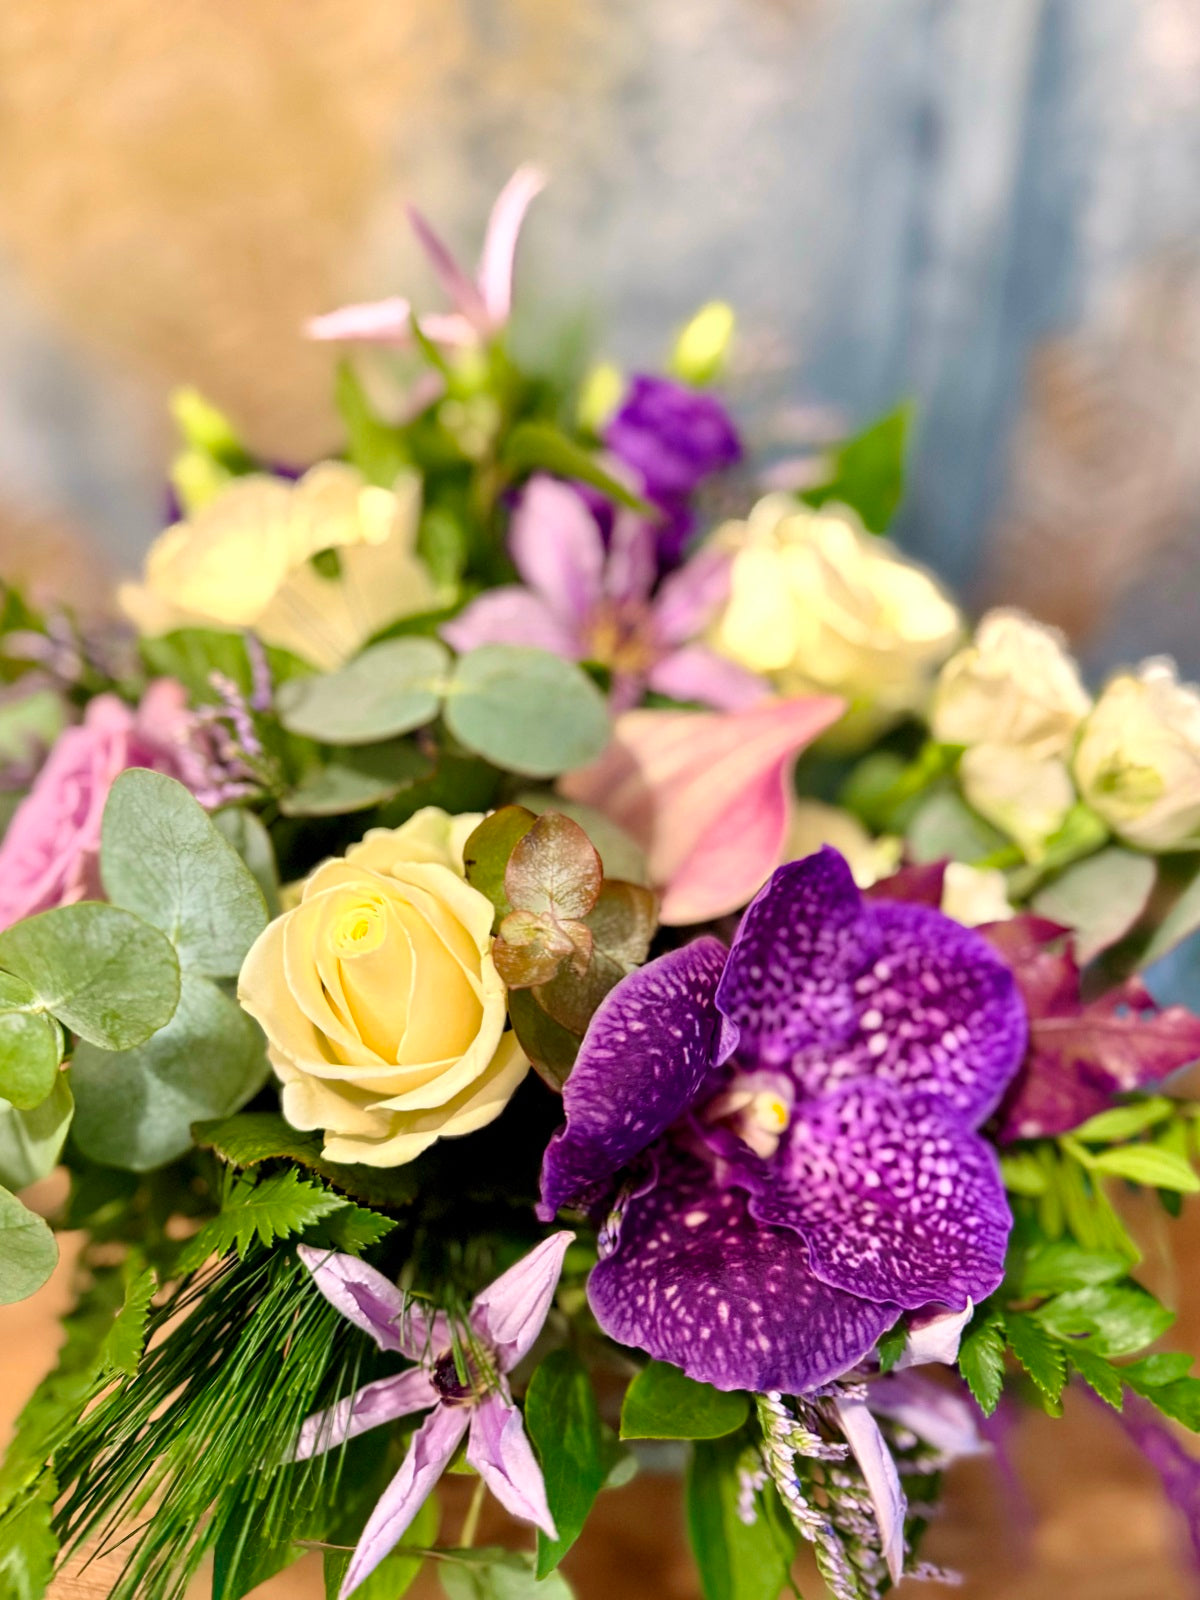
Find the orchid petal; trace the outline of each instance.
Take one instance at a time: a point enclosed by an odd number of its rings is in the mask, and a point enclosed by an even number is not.
[[[907,1340],[893,1370],[899,1371],[916,1366],[938,1363],[952,1366],[956,1363],[962,1334],[974,1311],[974,1302],[969,1296],[962,1310],[940,1309],[930,1315],[910,1319]]]
[[[529,1350],[543,1327],[555,1294],[566,1250],[575,1236],[571,1231],[563,1230],[550,1236],[477,1295],[471,1308],[471,1322],[477,1333],[496,1350],[502,1372],[509,1372]]]
[[[409,221],[443,289],[458,312],[481,333],[489,332],[487,311],[479,289],[463,270],[449,249],[424,216],[415,206],[409,205],[407,211]]]
[[[770,701],[732,714],[639,710],[619,716],[609,748],[594,765],[563,777],[558,786],[566,798],[595,806],[630,834],[646,851],[651,880],[665,890],[660,920],[671,925],[708,920],[743,905],[764,882],[782,853],[788,822],[791,765],[799,751],[838,719],[844,704],[832,696]]]
[[[704,549],[664,580],[655,601],[655,615],[658,633],[663,643],[672,645],[685,643],[705,630],[729,595],[732,560],[727,553]]]
[[[366,1385],[328,1409],[311,1415],[302,1425],[298,1442],[290,1458],[295,1461],[305,1460],[337,1447],[369,1429],[435,1405],[439,1398],[426,1369],[414,1368]]]
[[[405,1460],[373,1510],[352,1557],[338,1599],[346,1600],[400,1541],[456,1451],[471,1421],[470,1407],[438,1405],[413,1436]]]
[[[431,1316],[380,1273],[354,1256],[302,1244],[296,1250],[321,1294],[340,1314],[372,1338],[380,1349],[401,1353],[413,1361],[427,1357],[431,1346],[449,1342],[446,1320],[441,1313]]]
[[[493,328],[503,327],[511,314],[513,271],[516,250],[527,208],[546,185],[546,174],[536,166],[526,163],[515,171],[497,197],[490,214],[478,270],[478,285]]]
[[[493,1392],[479,1404],[472,1415],[466,1456],[496,1499],[514,1516],[534,1524],[550,1539],[557,1539],[557,1529],[549,1509],[543,1475],[526,1435],[520,1411],[511,1403]]]
[[[572,488],[546,475],[537,475],[529,481],[512,520],[508,549],[521,577],[565,627],[578,630],[593,610],[601,596],[604,561],[604,550],[599,528],[581,498]]]
[[[725,711],[737,711],[758,704],[771,694],[770,687],[764,679],[701,644],[675,649],[652,666],[647,679],[649,687],[659,693],[681,701],[694,701]]]
[[[539,596],[512,584],[485,592],[440,629],[442,638],[461,654],[486,644],[512,644],[536,647],[567,659],[577,659],[580,654],[579,642],[574,634],[549,608]]]
[[[567,1125],[552,1138],[543,1159],[541,1217],[549,1221],[561,1205],[598,1199],[608,1179],[655,1141],[695,1101],[712,1068],[719,1020],[713,1001],[727,953],[717,939],[704,936],[628,974],[607,995],[595,1012],[562,1095]]]
[[[980,1433],[977,1423],[978,1413],[964,1396],[912,1373],[872,1379],[868,1393],[868,1404],[875,1413],[889,1418],[933,1447],[948,1466],[958,1459],[990,1453],[990,1446]]]
[[[893,1583],[899,1583],[903,1573],[905,1551],[904,1530],[907,1502],[892,1455],[865,1401],[838,1395],[834,1402],[839,1425],[863,1474],[871,1499],[880,1535],[882,1551]]]
[[[412,314],[409,299],[396,296],[377,301],[351,304],[309,319],[304,326],[305,335],[313,340],[408,344],[412,337]]]

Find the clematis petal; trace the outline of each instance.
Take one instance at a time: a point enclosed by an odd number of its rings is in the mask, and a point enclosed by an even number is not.
[[[497,197],[490,214],[478,271],[478,283],[492,326],[498,328],[508,321],[511,312],[513,269],[518,241],[528,207],[546,185],[546,174],[533,164],[524,164],[515,171]]]
[[[371,342],[408,345],[412,337],[412,315],[410,302],[404,297],[396,296],[373,302],[354,303],[309,319],[304,326],[305,336],[318,341]]]
[[[936,1096],[907,1094],[864,1079],[822,1099],[799,1104],[768,1182],[752,1178],[751,1210],[762,1222],[794,1228],[806,1243],[814,1273],[830,1285],[866,1298],[918,1309],[933,1301],[952,1307],[985,1298],[1001,1281],[1011,1217],[993,1148],[959,1122]]]
[[[580,628],[600,599],[603,581],[604,549],[599,528],[580,496],[571,487],[541,473],[530,480],[512,519],[508,549],[523,581],[540,597],[548,609],[567,630]]]
[[[550,1236],[477,1295],[471,1309],[471,1321],[478,1334],[496,1350],[502,1371],[510,1371],[530,1349],[545,1322],[558,1282],[566,1250],[576,1235],[565,1229]]]
[[[934,1363],[953,1366],[957,1359],[962,1333],[974,1312],[974,1302],[968,1297],[965,1307],[958,1310],[936,1308],[910,1320],[907,1341],[893,1369],[897,1372],[907,1368]]]
[[[410,225],[423,249],[444,291],[458,313],[482,333],[488,332],[488,319],[486,307],[478,287],[461,267],[451,251],[419,209],[410,205],[406,208]]]
[[[420,1360],[428,1353],[431,1343],[439,1343],[447,1326],[441,1313],[432,1316],[406,1296],[378,1271],[353,1256],[300,1243],[296,1251],[323,1296],[348,1320],[370,1336],[380,1349],[401,1353],[412,1360]]]
[[[770,694],[766,681],[700,644],[676,649],[653,665],[647,679],[650,689],[681,701],[694,701],[728,711],[736,711],[761,702]]]
[[[548,1506],[544,1479],[525,1432],[520,1410],[497,1394],[491,1394],[475,1409],[471,1419],[467,1458],[495,1497],[512,1515],[534,1524],[550,1539],[557,1539],[557,1529]]]
[[[728,553],[704,549],[664,580],[656,596],[654,608],[658,635],[664,644],[675,645],[687,642],[705,630],[729,595],[732,558]]]
[[[399,1542],[453,1456],[468,1427],[471,1415],[470,1407],[438,1405],[413,1436],[405,1460],[371,1513],[352,1557],[338,1599],[346,1600]]]
[[[604,586],[607,597],[618,602],[645,601],[653,587],[658,570],[657,551],[657,535],[653,526],[631,512],[623,510],[616,514],[609,543]]]
[[[847,862],[836,850],[828,847],[777,869],[746,910],[717,993],[717,1008],[740,1029],[742,1055],[768,1065],[788,1064],[803,1047],[830,1045],[851,1033],[857,1014],[852,980],[877,957],[880,947],[880,930],[867,913]]]
[[[898,1306],[874,1303],[828,1286],[812,1273],[803,1242],[789,1231],[759,1224],[750,1214],[745,1196],[737,1189],[715,1187],[706,1168],[677,1156],[664,1156],[655,1186],[628,1202],[614,1253],[597,1264],[589,1278],[588,1297],[601,1327],[613,1338],[680,1367],[691,1377],[725,1390],[802,1392],[840,1376],[860,1362],[899,1315]]]
[[[372,1428],[435,1405],[439,1398],[426,1369],[414,1368],[366,1385],[328,1409],[310,1416],[302,1425],[299,1438],[291,1459],[299,1461],[321,1454]]]
[[[629,833],[646,852],[652,882],[665,890],[660,919],[671,926],[704,921],[740,907],[757,891],[781,857],[787,833],[791,800],[790,769],[797,754],[841,715],[842,701],[821,696],[769,701],[733,713],[635,710],[617,718],[612,743],[596,763],[559,780],[564,797],[594,806]]]
[[[540,1217],[548,1222],[563,1204],[590,1202],[601,1197],[606,1181],[657,1139],[694,1102],[713,1065],[719,1020],[713,1001],[727,953],[718,940],[707,935],[626,975],[605,998],[593,1017],[562,1096],[567,1124],[552,1138],[543,1159]]]
[[[892,1455],[865,1400],[838,1395],[834,1403],[839,1425],[863,1474],[871,1500],[880,1536],[881,1548],[893,1583],[899,1583],[903,1573],[905,1549],[904,1530],[907,1502]]]
[[[858,1008],[857,1029],[833,1054],[820,1056],[802,1071],[807,1092],[817,1095],[861,1077],[940,1097],[965,1121],[976,1127],[994,1110],[1023,1060],[1028,1030],[1025,1008],[1011,972],[980,935],[929,907],[882,901],[872,903],[867,914],[878,930],[878,959],[867,963],[853,986]]]
[[[461,655],[485,644],[514,644],[531,646],[568,659],[578,659],[581,652],[579,639],[569,626],[547,606],[539,596],[520,586],[503,586],[482,594],[440,630],[442,638]]]
[[[868,1393],[868,1403],[873,1412],[889,1418],[918,1436],[939,1452],[947,1465],[960,1458],[989,1453],[990,1447],[980,1433],[977,1421],[979,1413],[964,1396],[912,1373],[872,1379]]]

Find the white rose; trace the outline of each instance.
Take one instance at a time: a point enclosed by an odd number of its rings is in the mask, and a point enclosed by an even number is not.
[[[1039,757],[1016,747],[994,744],[981,744],[965,750],[958,770],[966,800],[985,818],[1013,839],[1030,861],[1037,861],[1044,853],[1046,841],[1061,828],[1077,799],[1066,761],[1056,756]]]
[[[850,703],[848,718],[835,731],[844,743],[860,741],[899,717],[925,708],[933,675],[961,636],[961,620],[956,608],[929,573],[901,556],[889,542],[866,533],[853,513],[844,507],[806,508],[785,494],[761,499],[746,521],[727,524],[716,536],[717,547],[733,551],[730,597],[713,630],[712,643],[721,654],[773,680],[784,695],[822,692],[842,694]]]
[[[1173,662],[1159,658],[1144,662],[1136,671],[1118,675],[1107,685],[1084,727],[1075,753],[1074,771],[1082,796],[1115,833],[1133,845],[1156,852],[1200,846],[1200,689],[1179,682]]]
[[[1006,876],[998,869],[981,869],[966,863],[951,861],[946,866],[940,910],[947,916],[967,927],[974,927],[993,922],[1011,919],[1014,909],[1008,899]]]
[[[813,853],[827,844],[840,852],[850,867],[856,884],[864,889],[894,872],[900,863],[902,841],[895,837],[874,838],[852,813],[839,807],[803,798],[794,805],[792,821],[783,860],[795,860]]]

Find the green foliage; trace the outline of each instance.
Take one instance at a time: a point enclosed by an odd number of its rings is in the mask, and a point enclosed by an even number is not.
[[[1076,931],[1076,952],[1081,963],[1085,963],[1123,937],[1142,913],[1155,883],[1156,869],[1153,858],[1114,845],[1073,864],[1032,898],[1031,907],[1036,913]]]
[[[243,1259],[256,1239],[265,1246],[298,1233],[347,1204],[346,1200],[300,1177],[294,1168],[258,1181],[243,1177],[234,1183],[219,1214],[185,1243],[175,1268],[180,1275],[196,1270],[211,1256],[221,1257],[233,1250]]]
[[[1009,1348],[1052,1408],[1057,1406],[1066,1380],[1066,1358],[1064,1349],[1031,1314],[1007,1313],[1004,1325]]]
[[[574,1065],[581,1038],[548,1015],[530,990],[512,990],[508,997],[510,1019],[519,1042],[541,1077],[554,1088],[561,1089]]]
[[[985,1415],[991,1415],[998,1405],[1003,1386],[1005,1338],[1001,1317],[995,1308],[988,1306],[977,1313],[961,1342],[957,1360],[958,1369]]]
[[[544,1579],[538,1580],[533,1560],[530,1556],[497,1548],[443,1551],[438,1565],[439,1579],[448,1600],[572,1600],[572,1591],[560,1573],[554,1572]]]
[[[981,818],[951,789],[936,789],[912,814],[905,827],[905,836],[909,854],[917,864],[947,859],[975,864],[1002,859],[1011,848],[1005,837]]]
[[[54,1088],[62,1055],[63,1042],[61,1031],[52,1018],[35,1011],[0,1011],[0,1095],[18,1110],[29,1111],[42,1103]]]
[[[103,903],[83,901],[49,910],[15,924],[0,934],[0,968],[24,981],[34,991],[38,1005],[84,1039],[106,1050],[121,1050],[140,1044],[171,1019],[179,998],[180,970],[173,948],[161,932],[128,911]]]
[[[595,455],[550,423],[539,421],[524,421],[517,424],[508,435],[502,450],[502,463],[517,477],[533,472],[547,472],[560,477],[586,482],[616,503],[654,519],[659,514],[656,509],[630,491],[628,487],[604,469]]]
[[[881,535],[890,525],[903,495],[905,476],[905,459],[913,418],[913,406],[906,402],[839,446],[833,453],[831,475],[826,483],[803,492],[800,498],[816,508],[831,502],[845,505],[856,511],[869,531]]]
[[[1129,1264],[1126,1256],[1114,1251],[1086,1250],[1071,1241],[1060,1240],[1040,1243],[1028,1252],[1017,1252],[1008,1262],[1008,1278],[1016,1298],[1042,1298],[1048,1295],[1105,1284],[1126,1276]]]
[[[214,673],[231,681],[243,695],[250,696],[254,690],[254,668],[242,633],[220,629],[182,628],[158,636],[141,638],[141,653],[151,673],[157,676],[171,676],[183,683],[195,701],[211,704],[218,703],[221,698],[213,683]],[[310,665],[278,647],[265,645],[262,650],[275,685],[313,672]]]
[[[126,1284],[124,1302],[100,1348],[99,1363],[103,1370],[134,1376],[144,1349],[151,1306],[157,1287],[156,1275],[151,1268],[138,1269],[138,1258],[136,1253],[127,1258],[124,1275]]]
[[[31,1211],[6,1189],[0,1188],[0,1305],[22,1300],[35,1293],[50,1276],[58,1260],[58,1247],[52,1231],[43,1219]]]
[[[459,658],[449,688],[444,715],[451,733],[467,748],[502,769],[542,779],[587,764],[601,753],[608,741],[610,729],[607,702],[581,667],[545,651],[512,645],[485,645]]]
[[[448,649],[435,639],[402,635],[370,646],[339,671],[294,680],[282,686],[277,697],[281,721],[289,730],[334,746],[371,744],[404,734],[431,722],[438,713],[451,659]]]
[[[1200,857],[1192,856],[1177,864],[1167,859],[1159,863],[1159,888],[1170,898],[1170,903],[1137,957],[1139,968],[1144,969],[1160,959],[1200,928]]]
[[[289,1160],[318,1173],[336,1188],[370,1205],[396,1209],[410,1204],[416,1196],[417,1182],[414,1166],[380,1170],[357,1164],[345,1165],[324,1160],[321,1135],[297,1131],[277,1112],[247,1112],[228,1118],[196,1124],[193,1131],[199,1144],[214,1150],[224,1160],[237,1167],[253,1167],[268,1161]]]
[[[908,1329],[906,1321],[902,1318],[878,1340],[877,1350],[880,1372],[884,1375],[894,1368],[904,1350],[908,1340]]]
[[[59,1542],[51,1528],[51,1514],[57,1491],[53,1474],[47,1471],[0,1514],[0,1591],[6,1600],[40,1600],[49,1585]]]
[[[506,872],[514,847],[533,827],[537,819],[533,812],[520,805],[503,806],[486,816],[469,836],[464,845],[464,870],[469,883],[490,899],[495,909],[494,928],[498,928],[501,920],[513,910],[505,886]]]
[[[1152,1127],[1172,1118],[1178,1112],[1178,1103],[1162,1096],[1151,1096],[1113,1107],[1096,1115],[1072,1131],[1072,1141],[1087,1144],[1117,1143],[1130,1139]]]
[[[743,1426],[749,1415],[749,1399],[744,1393],[722,1391],[691,1379],[676,1366],[652,1360],[634,1378],[626,1392],[622,1407],[620,1433],[622,1439],[712,1439],[733,1433]]]
[[[516,803],[539,815],[549,809],[557,810],[580,825],[600,855],[605,877],[642,885],[649,884],[645,853],[627,833],[604,814],[593,807],[566,800],[546,790],[529,790],[518,795]]]
[[[228,807],[214,814],[212,821],[217,830],[237,852],[258,885],[270,919],[280,914],[279,879],[273,844],[266,828],[255,813],[240,807]]]
[[[1091,1157],[1090,1164],[1092,1170],[1124,1178],[1137,1183],[1182,1193],[1200,1192],[1200,1181],[1188,1160],[1171,1149],[1151,1144],[1136,1144],[1107,1150]]]
[[[347,431],[346,455],[351,464],[359,469],[369,482],[390,489],[401,471],[412,463],[401,429],[384,421],[376,414],[350,361],[341,361],[337,366],[333,399]]]
[[[548,1355],[532,1375],[525,1402],[525,1425],[542,1468],[549,1508],[558,1531],[557,1541],[538,1531],[537,1576],[540,1580],[553,1571],[579,1535],[607,1474],[602,1453],[600,1420],[589,1374],[576,1355],[562,1348]]]
[[[280,799],[280,809],[285,816],[299,818],[337,816],[378,806],[394,799],[430,777],[434,770],[432,761],[412,743],[392,742],[381,745],[365,746],[341,751],[335,760],[310,768],[293,788]]]
[[[30,1111],[19,1111],[0,1102],[0,1184],[14,1190],[19,1190],[47,1176],[58,1163],[73,1116],[74,1103],[68,1074],[59,1072],[49,1095]]]
[[[756,1520],[747,1526],[740,1516],[740,1469],[745,1465],[758,1466],[756,1452],[746,1450],[745,1436],[698,1442],[693,1450],[685,1485],[688,1530],[705,1600],[777,1600],[787,1583],[798,1537],[783,1513],[775,1491],[769,1486],[755,1496]]]
[[[1133,1354],[1161,1336],[1174,1322],[1174,1314],[1161,1305],[1152,1295],[1132,1282],[1120,1282],[1070,1290],[1054,1296],[1038,1309],[1036,1316],[1042,1326],[1059,1339],[1086,1338],[1091,1349],[1109,1358]]]

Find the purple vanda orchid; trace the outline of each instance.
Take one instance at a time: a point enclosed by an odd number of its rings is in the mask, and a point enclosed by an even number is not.
[[[462,1335],[456,1342],[444,1313],[426,1314],[377,1271],[353,1256],[301,1245],[297,1251],[325,1299],[383,1350],[400,1353],[417,1365],[394,1376],[373,1382],[305,1422],[293,1456],[297,1461],[333,1449],[364,1431],[426,1409],[431,1413],[413,1435],[405,1460],[372,1512],[350,1562],[340,1594],[342,1600],[358,1587],[401,1539],[464,1438],[468,1437],[466,1458],[507,1511],[555,1538],[556,1528],[547,1503],[544,1481],[508,1388],[507,1375],[532,1347],[548,1315],[572,1232],[562,1230],[552,1235],[475,1297]]]
[[[545,186],[545,175],[533,165],[523,165],[510,177],[491,210],[478,270],[472,279],[419,210],[410,206],[407,211],[412,227],[454,309],[449,313],[423,315],[418,320],[422,335],[435,344],[464,348],[486,342],[505,327],[511,314],[514,259],[527,208]],[[304,332],[314,340],[407,346],[413,342],[413,309],[408,299],[397,296],[374,302],[354,304],[308,320]]]
[[[718,611],[728,592],[729,558],[721,553],[701,552],[659,584],[655,530],[628,511],[617,514],[607,549],[598,523],[574,488],[541,474],[530,481],[512,519],[508,548],[524,585],[504,586],[483,594],[442,630],[443,637],[460,653],[487,644],[528,644],[572,660],[598,661],[612,671],[612,706],[619,711],[636,705],[647,688],[681,701],[698,701],[724,710],[740,709],[763,699],[771,692],[765,681],[695,641]]]
[[[564,1092],[565,1125],[548,1147],[543,1165],[541,1215],[549,1219],[566,1203],[608,1213],[588,1297],[605,1332],[720,1388],[801,1394],[854,1368],[905,1309],[961,1310],[1000,1283],[1011,1218],[994,1151],[975,1131],[993,1111],[1023,1056],[1027,1019],[1011,973],[977,934],[926,907],[863,899],[842,856],[829,848],[778,869],[747,909],[730,950],[706,936],[631,973],[605,998],[593,1019]]]

